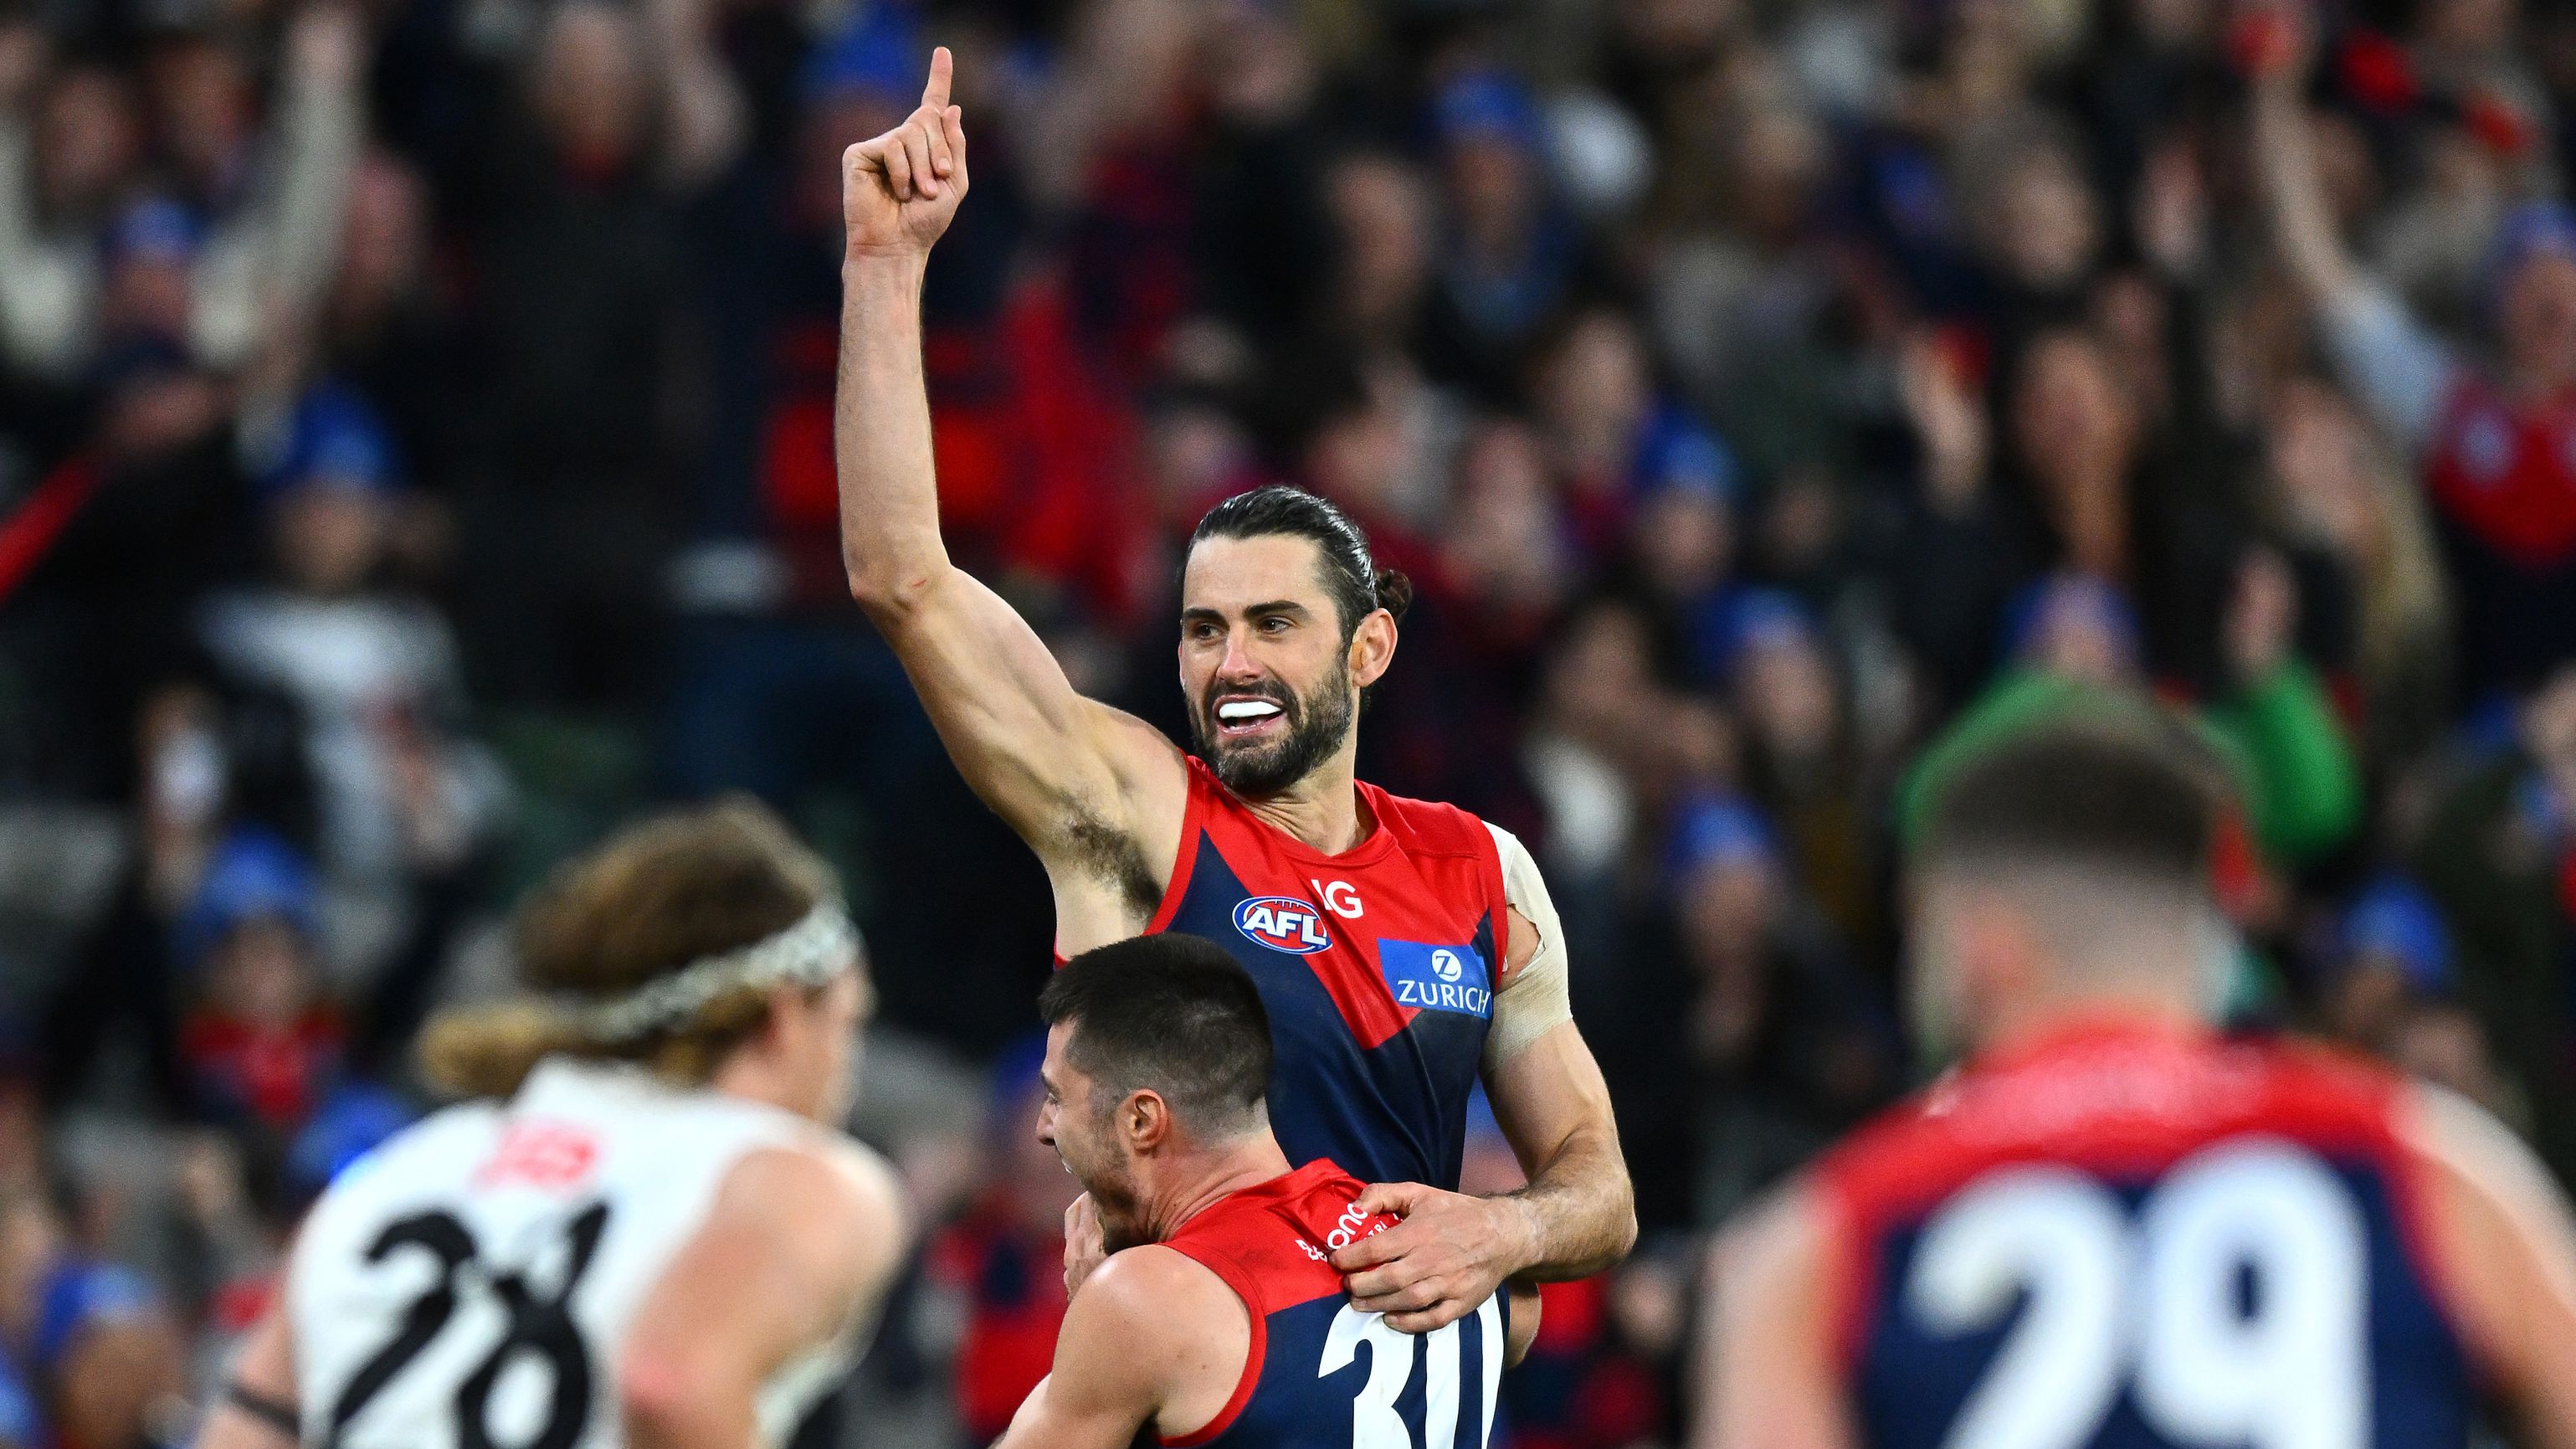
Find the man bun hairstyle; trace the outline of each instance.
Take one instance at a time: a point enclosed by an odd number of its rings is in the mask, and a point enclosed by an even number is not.
[[[1273,1059],[1269,1023],[1259,992],[1241,966],[1220,947],[1198,936],[1169,932],[1130,938],[1077,955],[1056,972],[1039,997],[1039,1014],[1049,1027],[1070,1024],[1069,1061],[1096,1082],[1101,1108],[1141,1088],[1163,1097],[1192,1135],[1206,1141],[1232,1138],[1266,1123],[1265,1097]]]
[[[2024,726],[1972,753],[1936,783],[1916,849],[1918,867],[2010,871],[2039,867],[2096,871],[2153,887],[2191,892],[2206,891],[2217,832],[2227,801],[2224,771],[2208,748],[2190,736],[2187,727],[2141,703],[2135,710],[2089,711]]]
[[[1347,644],[1365,615],[1381,607],[1400,620],[1415,596],[1411,582],[1400,570],[1376,568],[1365,533],[1345,512],[1324,498],[1289,484],[1271,484],[1232,496],[1218,503],[1203,516],[1190,539],[1191,549],[1207,538],[1245,539],[1279,535],[1307,538],[1317,544],[1323,560],[1324,582],[1335,603],[1343,639]]]

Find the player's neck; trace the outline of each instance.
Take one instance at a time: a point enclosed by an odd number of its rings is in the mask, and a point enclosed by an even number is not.
[[[1357,846],[1373,832],[1377,823],[1360,804],[1355,775],[1355,743],[1348,743],[1294,784],[1275,795],[1243,802],[1255,815],[1310,848],[1326,854],[1340,854]]]
[[[1153,1242],[1167,1239],[1189,1219],[1225,1197],[1290,1172],[1290,1163],[1267,1127],[1234,1141],[1200,1150],[1175,1165],[1172,1188],[1162,1194],[1147,1214]]]
[[[2130,1030],[2188,1034],[2207,1030],[2209,1021],[2195,997],[2188,975],[2139,973],[2136,977],[2063,986],[2053,990],[2021,993],[1990,1008],[1976,1048],[1978,1057],[2011,1056],[2056,1038],[2108,1025]]]
[[[719,1066],[706,1082],[706,1089],[718,1094],[771,1107],[795,1115],[805,1115],[805,1109],[784,1074],[771,1059],[753,1051],[737,1050]]]

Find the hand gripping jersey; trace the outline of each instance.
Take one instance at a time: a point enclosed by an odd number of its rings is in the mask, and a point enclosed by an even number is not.
[[[2319,1053],[2106,1026],[2069,1033],[1936,1086],[1832,1152],[1818,1170],[1841,1360],[1863,1440],[1877,1449],[2250,1446],[2254,1449],[2407,1449],[2465,1443],[2473,1394],[2461,1344],[2433,1296],[2412,1163],[2395,1135],[2402,1087],[2380,1072]]]
[[[1364,782],[1356,787],[1377,827],[1364,842],[1338,856],[1315,851],[1257,817],[1193,757],[1181,848],[1169,885],[1147,932],[1182,931],[1216,941],[1241,961],[1260,990],[1272,1027],[1276,1059],[1269,1094],[1273,1129],[1292,1163],[1329,1158],[1369,1181],[1417,1181],[1454,1191],[1460,1173],[1467,1106],[1493,1013],[1507,909],[1501,862],[1493,834],[1474,816],[1450,806],[1395,797]]]
[[[289,1268],[286,1292],[305,1445],[362,1449],[613,1449],[624,1442],[612,1373],[638,1308],[706,1215],[729,1168],[751,1150],[812,1140],[814,1126],[768,1106],[664,1086],[637,1069],[550,1059],[510,1102],[462,1104],[429,1117],[346,1170],[308,1217]],[[847,1339],[814,1349],[764,1386],[757,1405],[764,1443],[780,1443],[846,1364]]]
[[[1174,1446],[1221,1444],[1230,1449],[1483,1449],[1490,1441],[1503,1361],[1507,1309],[1499,1293],[1467,1317],[1425,1335],[1405,1334],[1349,1304],[1339,1274],[1324,1260],[1330,1252],[1393,1224],[1392,1217],[1359,1215],[1353,1206],[1364,1185],[1329,1161],[1317,1161],[1265,1183],[1229,1195],[1190,1218],[1164,1245],[1209,1268],[1242,1299],[1251,1317],[1251,1338],[1242,1376],[1229,1403],[1210,1424],[1184,1439],[1161,1441]]]

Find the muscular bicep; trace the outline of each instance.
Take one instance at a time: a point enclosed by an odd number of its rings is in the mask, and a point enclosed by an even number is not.
[[[1167,1437],[1184,1437],[1210,1422],[1230,1397],[1250,1350],[1250,1319],[1240,1300],[1208,1270],[1163,1247],[1145,1247],[1114,1254],[1076,1293],[1060,1329],[1051,1371],[1016,1413],[999,1449],[1126,1449],[1148,1425]]]
[[[1498,1123],[1526,1172],[1534,1179],[1570,1147],[1594,1137],[1615,1151],[1616,1127],[1607,1086],[1597,1062],[1573,1022],[1566,1019],[1506,1061],[1485,1071],[1485,1086]]]
[[[1110,1400],[1071,1379],[1060,1383],[1056,1373],[1049,1373],[1024,1400],[996,1449],[1129,1449],[1153,1414],[1150,1406]]]
[[[963,570],[948,566],[899,611],[879,611],[877,621],[905,668],[946,748],[973,790],[1045,856],[1082,827],[1132,833],[1137,821],[1167,815],[1176,821],[1187,780],[1178,750],[1159,731],[1124,713],[1080,696],[1037,633],[1004,598]]]

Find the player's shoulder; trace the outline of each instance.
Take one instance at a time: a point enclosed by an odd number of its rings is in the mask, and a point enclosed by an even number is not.
[[[897,1174],[873,1149],[835,1133],[816,1128],[787,1133],[746,1150],[727,1171],[719,1189],[719,1208],[807,1223],[820,1235],[856,1234],[899,1237],[905,1228],[906,1204]]]
[[[1068,1309],[1065,1333],[1095,1335],[1120,1345],[1120,1356],[1137,1361],[1184,1355],[1216,1333],[1260,1315],[1260,1305],[1246,1300],[1241,1285],[1203,1261],[1164,1243],[1129,1247],[1107,1257],[1081,1285]]]
[[[2323,1145],[2378,1149],[2388,1144],[2406,1089],[2403,1079],[2377,1063],[2340,1048],[2301,1039],[2111,1033],[2004,1063],[1954,1069],[1861,1126],[1819,1159],[1813,1178],[1828,1195],[1862,1212],[1928,1200],[2003,1159],[2058,1159],[2082,1164],[2098,1154],[2131,1159],[2142,1152],[2183,1151],[2199,1141],[2248,1132],[2272,1133]]]
[[[314,1208],[317,1216],[357,1202],[438,1190],[451,1180],[467,1177],[481,1165],[499,1134],[504,1112],[500,1102],[476,1099],[445,1106],[410,1124],[341,1166],[334,1174]]]
[[[726,1169],[702,1232],[726,1233],[757,1244],[804,1275],[864,1288],[883,1282],[900,1262],[912,1235],[907,1202],[894,1170],[872,1150],[838,1135],[817,1128],[784,1135],[748,1148]]]
[[[1397,795],[1361,781],[1360,787],[1381,828],[1391,831],[1411,854],[1422,855],[1453,855],[1485,859],[1498,851],[1495,838],[1481,818],[1457,805]]]
[[[1343,1291],[1343,1279],[1329,1264],[1329,1254],[1393,1223],[1393,1218],[1359,1212],[1354,1205],[1366,1186],[1328,1160],[1320,1160],[1269,1181],[1229,1195],[1183,1224],[1164,1244],[1218,1275],[1261,1315]]]

